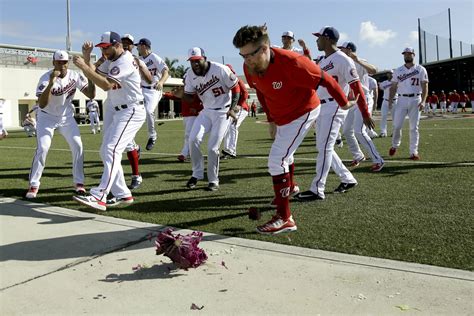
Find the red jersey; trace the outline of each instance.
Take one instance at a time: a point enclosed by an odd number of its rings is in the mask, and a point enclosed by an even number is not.
[[[436,103],[437,105],[438,101],[438,97],[435,95],[431,95],[429,101],[429,103],[435,104]]]
[[[172,93],[167,92],[163,94],[164,97],[173,100],[181,100],[181,114],[183,117],[196,116],[200,113],[199,112],[204,108],[201,101],[197,95],[196,93],[193,98],[193,102],[189,103],[173,95]]]
[[[245,85],[245,84],[242,79],[239,78],[240,96],[238,103],[238,105],[242,107],[243,110],[249,111],[249,107],[247,103],[247,101],[249,94]]]
[[[248,83],[251,87],[256,89],[258,98],[270,121],[274,121],[278,125],[285,125],[316,108],[320,103],[316,90],[321,81],[323,73],[320,67],[303,55],[293,52],[277,48],[270,48],[272,53],[270,64],[263,75],[255,74],[251,74],[244,63],[244,72]],[[340,93],[335,96],[337,102],[341,105],[347,104],[347,99],[338,84],[332,85],[331,76],[327,75],[323,77],[328,80],[332,91],[336,90]]]
[[[450,98],[450,101],[453,102],[459,102],[460,100],[460,95],[457,93],[453,93]]]
[[[446,95],[443,93],[441,93],[439,97],[440,102],[446,102]]]
[[[460,102],[467,102],[469,100],[468,96],[464,93],[460,95]]]

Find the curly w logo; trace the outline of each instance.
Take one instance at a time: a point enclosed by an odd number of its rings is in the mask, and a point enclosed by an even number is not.
[[[273,89],[281,89],[282,87],[282,83],[281,81],[279,82],[274,82],[272,83]]]
[[[281,189],[280,188],[280,193],[283,198],[289,197],[290,193],[290,187],[286,187]]]

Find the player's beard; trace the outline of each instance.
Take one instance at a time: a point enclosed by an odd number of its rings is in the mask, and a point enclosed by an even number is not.
[[[413,57],[411,56],[405,56],[404,59],[405,63],[413,63]]]

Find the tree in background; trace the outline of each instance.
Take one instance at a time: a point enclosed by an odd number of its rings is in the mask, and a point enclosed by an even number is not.
[[[188,68],[183,65],[180,65],[176,66],[176,64],[180,61],[177,59],[170,59],[166,57],[165,58],[165,62],[169,69],[169,71],[170,77],[177,78],[182,78],[186,72]]]

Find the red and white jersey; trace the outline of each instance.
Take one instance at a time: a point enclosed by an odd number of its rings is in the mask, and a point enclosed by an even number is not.
[[[50,91],[51,95],[48,104],[43,108],[41,110],[57,117],[66,116],[74,116],[75,111],[72,102],[77,88],[82,91],[88,87],[88,81],[84,75],[73,70],[68,69],[64,78],[57,77]],[[54,70],[50,70],[42,75],[39,81],[36,92],[36,96],[39,98],[49,84],[51,72]]]
[[[141,79],[137,65],[133,56],[130,52],[125,51],[119,58],[113,61],[106,60],[103,64],[98,67],[96,71],[104,75],[109,79],[116,83],[115,87],[107,91],[107,98],[109,103],[113,106],[127,104],[132,104],[143,100],[143,96],[141,91],[140,84]]]
[[[436,104],[438,103],[438,97],[437,95],[433,95],[433,93],[430,97],[430,99],[429,103]]]
[[[410,68],[408,68],[404,65],[396,69],[395,70],[392,78],[392,82],[398,83],[397,90],[398,94],[422,94],[422,88],[421,83],[429,81],[426,69],[422,65],[416,64]]]
[[[90,113],[91,112],[98,112],[99,110],[99,106],[97,102],[98,101],[93,100],[89,100],[86,104],[86,106]]]
[[[163,70],[168,68],[168,67],[161,57],[154,53],[150,53],[149,55],[145,57],[141,56],[139,58],[143,61],[150,72],[153,78],[151,84],[149,84],[144,80],[142,80],[141,85],[144,86],[154,86],[161,79]]]
[[[390,89],[393,84],[393,82],[388,80],[386,80],[380,83],[379,84],[380,89],[383,90],[383,98],[388,101],[390,96]],[[397,100],[397,94],[394,95],[393,101]]]
[[[231,91],[238,83],[238,79],[234,73],[226,66],[222,64],[210,61],[209,62],[209,69],[204,76],[197,76],[191,68],[189,68],[185,76],[186,77],[184,90],[186,94],[197,94],[203,104],[204,109],[208,108],[213,109],[225,108],[227,106],[231,104]]]
[[[320,59],[318,64],[322,70],[333,77],[338,83],[346,95],[350,94],[349,93],[351,83],[359,80],[354,61],[342,52],[342,51],[338,50],[337,51],[328,56],[324,56]],[[319,86],[317,92],[320,99],[327,99],[332,97],[329,93],[325,87]]]

